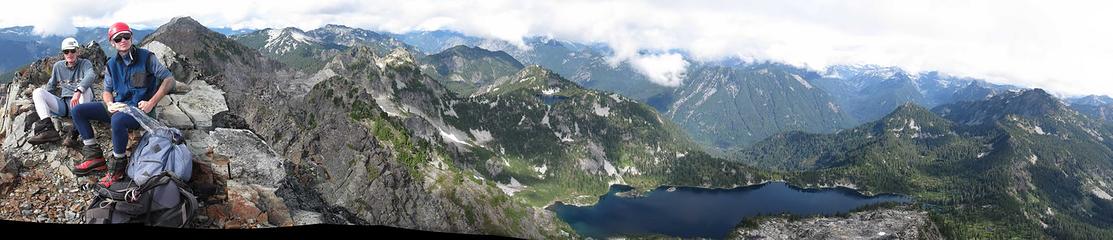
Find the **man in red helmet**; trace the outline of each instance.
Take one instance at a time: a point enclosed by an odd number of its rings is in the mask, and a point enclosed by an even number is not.
[[[155,106],[170,90],[175,82],[170,71],[149,51],[134,47],[132,43],[132,30],[124,23],[120,22],[112,25],[108,31],[108,38],[117,52],[107,60],[104,82],[105,89],[102,93],[103,103],[87,103],[78,105],[71,110],[75,126],[84,144],[82,151],[84,160],[75,166],[75,173],[84,175],[96,170],[103,169],[106,162],[108,173],[98,182],[107,188],[125,176],[128,157],[125,154],[128,138],[128,130],[140,128],[139,123],[133,117],[118,111],[122,105],[137,107],[149,115],[153,115]],[[110,122],[113,151],[111,161],[106,161],[100,147],[96,142],[90,121]]]

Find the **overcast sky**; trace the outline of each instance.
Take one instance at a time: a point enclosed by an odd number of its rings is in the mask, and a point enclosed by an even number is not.
[[[0,27],[34,25],[36,32],[47,34],[73,34],[75,26],[105,27],[118,20],[143,28],[154,28],[177,16],[189,16],[210,27],[257,28],[293,26],[306,30],[333,23],[379,31],[399,32],[445,29],[520,43],[524,36],[545,36],[572,41],[605,43],[615,49],[614,61],[629,61],[649,77],[664,85],[677,85],[688,61],[668,50],[681,49],[702,60],[735,57],[751,60],[772,60],[815,69],[834,64],[872,64],[898,66],[911,71],[937,70],[951,74],[981,78],[992,82],[1044,88],[1058,94],[1113,94],[1113,77],[1108,73],[1113,67],[1113,1],[953,1],[949,0],[899,1],[827,1],[819,0],[763,1],[508,1],[494,0],[470,1],[365,1],[319,0],[297,2],[206,0],[180,1],[45,1],[6,3],[0,18]]]

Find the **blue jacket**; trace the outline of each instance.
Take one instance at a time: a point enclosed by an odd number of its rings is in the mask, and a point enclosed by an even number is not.
[[[109,59],[107,63],[107,73],[105,79],[105,91],[114,93],[114,102],[122,102],[132,106],[138,106],[139,101],[145,101],[151,99],[158,90],[163,80],[171,75],[168,69],[159,62],[152,52],[135,47],[125,56],[116,55]]]

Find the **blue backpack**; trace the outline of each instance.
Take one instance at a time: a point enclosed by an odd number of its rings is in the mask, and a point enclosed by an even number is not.
[[[185,143],[185,140],[180,130],[168,127],[143,113],[137,108],[128,106],[121,111],[134,117],[146,131],[139,142],[127,167],[127,176],[139,185],[143,185],[150,178],[164,172],[168,172],[184,182],[189,182],[192,171],[192,154]]]

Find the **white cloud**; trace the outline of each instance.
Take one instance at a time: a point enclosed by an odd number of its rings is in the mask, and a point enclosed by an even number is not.
[[[104,2],[73,0],[58,0],[54,1],[36,1],[32,4],[20,3],[5,3],[5,11],[0,14],[0,26],[6,27],[15,26],[33,26],[33,33],[41,35],[71,35],[76,32],[75,23],[78,19],[93,17],[121,6],[120,2]]]
[[[683,79],[688,63],[681,54],[672,53],[666,54],[640,56],[636,57],[630,60],[631,65],[640,72],[645,75],[653,82],[665,86],[676,87],[682,83]]]
[[[1113,2],[1104,1],[922,0],[898,1],[877,0],[855,1],[812,0],[794,1],[586,1],[517,1],[501,0],[435,1],[430,0],[382,1],[319,0],[311,1],[247,1],[203,0],[178,2],[137,0],[106,3],[89,1],[45,1],[30,3],[9,3],[4,14],[0,14],[0,26],[35,25],[37,31],[45,33],[71,32],[72,26],[105,26],[119,20],[135,26],[153,28],[176,16],[190,15],[205,25],[239,28],[296,27],[309,30],[331,22],[380,31],[403,32],[417,30],[451,29],[473,35],[506,40],[520,45],[523,36],[545,36],[572,41],[607,44],[615,50],[611,62],[661,60],[661,55],[641,56],[645,52],[670,52],[683,49],[700,61],[732,56],[753,60],[772,60],[818,69],[828,65],[864,63],[898,66],[909,70],[938,70],[952,74],[983,78],[993,82],[1044,88],[1062,94],[1113,94],[1113,80],[1106,69],[1113,64],[1113,29],[1107,26],[1113,19],[1106,11],[1113,8]],[[641,69],[649,76],[655,73]]]

